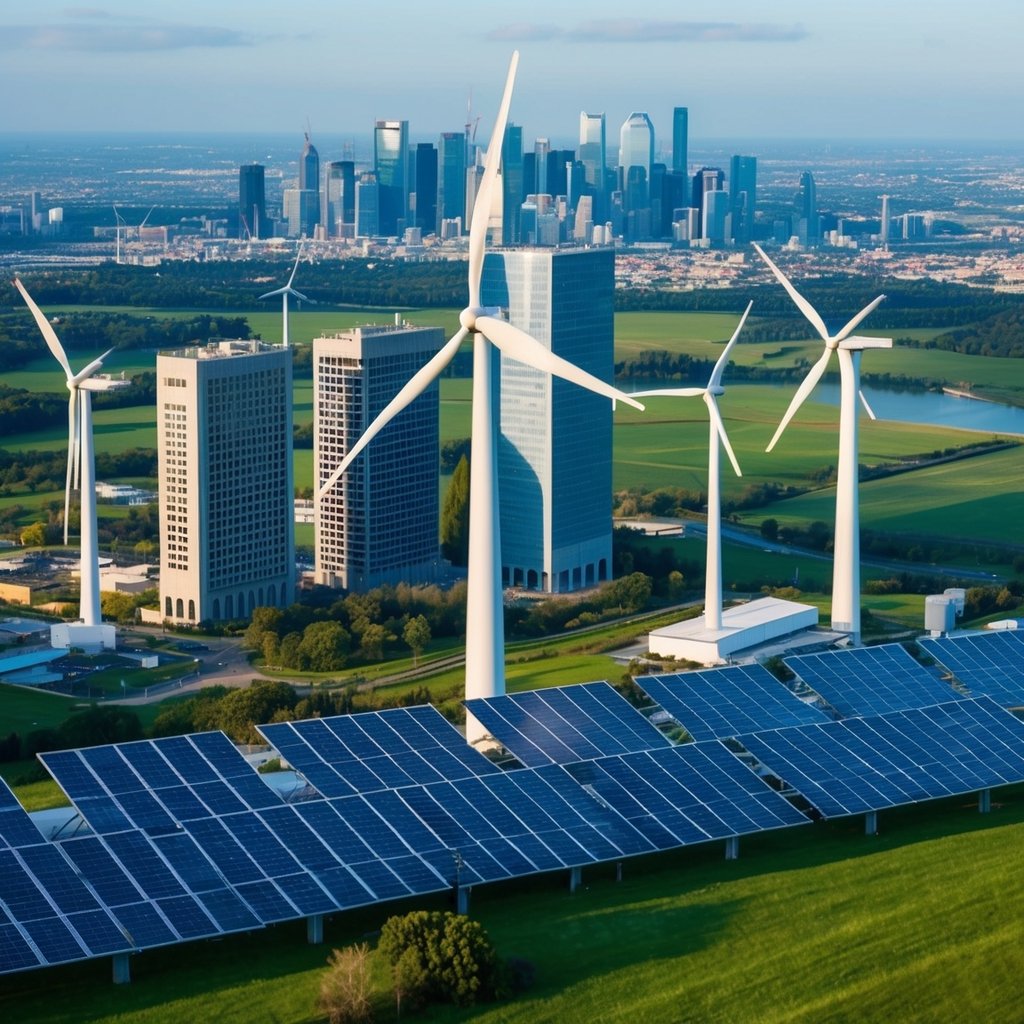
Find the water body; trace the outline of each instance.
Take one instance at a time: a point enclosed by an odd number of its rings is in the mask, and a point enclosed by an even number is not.
[[[900,391],[865,387],[863,392],[878,419],[990,433],[1012,434],[1024,436],[1024,409],[1003,404],[953,396],[944,393]],[[822,382],[816,387],[811,399],[835,406],[840,404],[840,388],[838,383]],[[797,384],[790,388],[795,393]]]

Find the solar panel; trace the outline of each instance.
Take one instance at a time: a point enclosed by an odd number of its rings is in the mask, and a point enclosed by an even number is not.
[[[0,850],[6,846],[16,847],[41,842],[42,835],[4,779],[0,778]]]
[[[517,694],[475,699],[464,702],[467,709],[499,742],[527,767],[570,763],[630,751],[670,746],[671,742],[605,681],[530,691]]]
[[[693,739],[698,741],[735,736],[736,733],[830,720],[824,712],[801,700],[783,686],[767,669],[760,665],[742,665],[701,671],[636,677],[636,684],[666,712],[684,727]]]
[[[266,784],[222,732],[209,732],[187,736],[40,754],[41,760],[93,830],[103,835],[138,828],[154,836],[178,832],[181,823],[194,819],[281,805],[284,800]]]
[[[463,736],[432,706],[423,706],[258,726],[258,730],[315,789],[329,799],[496,772],[500,769],[467,745]]]
[[[843,716],[876,715],[946,702],[958,696],[931,671],[917,662],[899,643],[797,656],[785,659],[786,665],[800,678]]]
[[[817,725],[794,727],[741,736],[737,739],[757,760],[806,798],[825,818],[864,813],[888,807],[1024,781],[1024,724],[986,697]]]
[[[946,668],[976,696],[989,696],[1005,707],[1024,707],[1024,632],[1016,630],[1005,630],[950,637],[920,639],[920,646]]]

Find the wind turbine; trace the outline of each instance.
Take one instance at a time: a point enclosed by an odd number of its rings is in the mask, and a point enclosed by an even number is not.
[[[706,575],[704,621],[705,629],[712,631],[722,630],[721,508],[720,487],[720,445],[724,447],[737,476],[741,477],[742,473],[727,435],[717,402],[725,390],[721,383],[722,374],[752,307],[751,301],[747,306],[735,331],[716,362],[706,386],[633,392],[631,397],[701,397],[708,409],[709,429],[706,546]]]
[[[859,643],[861,634],[858,476],[859,445],[858,440],[858,397],[872,420],[875,416],[860,390],[860,364],[864,349],[890,349],[893,339],[856,336],[851,333],[886,297],[881,294],[857,314],[835,335],[830,334],[819,314],[755,242],[754,247],[826,344],[824,352],[801,383],[767,449],[772,450],[790,421],[825,373],[833,351],[838,353],[841,382],[839,448],[837,473],[832,606],[832,629],[849,633],[854,644]]]
[[[489,218],[519,54],[513,52],[504,91],[486,155],[484,172],[474,203],[469,242],[468,280],[469,304],[460,314],[460,330],[399,390],[317,491],[321,501],[372,439],[439,376],[467,337],[473,342],[473,362],[466,653],[466,698],[487,697],[504,693],[504,655],[498,502],[495,449],[496,444],[492,387],[493,348],[536,369],[560,377],[609,398],[643,409],[641,403],[556,355],[520,329],[499,318],[500,310],[481,307],[481,282]],[[470,716],[467,722],[467,737],[472,743],[486,733]]]
[[[282,295],[283,315],[283,348],[289,348],[289,296],[295,296],[298,300],[315,304],[315,300],[310,299],[302,293],[292,287],[293,283],[302,254],[302,247],[300,243],[294,266],[285,286],[260,296],[261,301],[278,295]]]
[[[121,251],[121,231],[122,225],[126,225],[126,221],[120,214],[115,203],[114,203],[113,208],[115,215],[116,251],[115,261],[119,266],[122,262]]]
[[[72,370],[64,350],[52,326],[31,297],[19,279],[15,278],[14,283],[30,310],[51,352],[65,372],[69,398],[69,443],[64,516],[64,544],[68,543],[71,490],[78,486],[81,500],[80,619],[87,626],[98,626],[102,624],[99,584],[97,518],[95,488],[95,467],[92,428],[91,393],[129,386],[128,381],[94,377],[113,349],[107,351],[76,374]]]

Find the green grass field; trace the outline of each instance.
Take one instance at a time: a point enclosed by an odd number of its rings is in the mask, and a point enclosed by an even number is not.
[[[1018,854],[1024,838],[1024,795],[1019,788],[996,793],[1005,803],[980,816],[969,799],[932,803],[880,815],[881,835],[865,837],[860,817],[768,834],[741,842],[741,860],[724,862],[720,843],[625,862],[623,881],[614,882],[611,864],[584,870],[584,887],[570,895],[560,874],[474,888],[470,911],[487,929],[501,955],[526,957],[537,966],[535,986],[512,1002],[461,1009],[439,1008],[406,1019],[485,1024],[697,1023],[792,1024],[1019,1020],[1020,901],[1024,894]],[[302,1024],[320,1019],[314,1007],[328,950],[372,937],[387,916],[413,908],[408,901],[339,915],[328,921],[324,946],[308,946],[301,926],[289,923],[264,932],[143,953],[132,959],[133,984],[114,988],[108,960],[0,978],[0,1011],[5,1019],[32,1024],[62,1024],[66,1021],[118,1024],[170,1024],[181,1020]],[[383,970],[376,969],[378,1021],[394,1020],[394,1007]],[[443,909],[442,897],[418,905]]]

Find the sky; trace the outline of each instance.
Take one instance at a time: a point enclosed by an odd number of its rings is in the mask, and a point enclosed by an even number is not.
[[[463,127],[469,96],[485,142],[513,49],[521,54],[511,120],[524,126],[524,139],[546,134],[556,143],[577,139],[579,111],[606,112],[610,146],[631,110],[648,111],[661,139],[670,134],[672,106],[689,107],[691,139],[919,139],[1024,141],[1024,62],[1020,58],[1022,15],[1017,0],[656,0],[633,5],[605,0],[520,0],[506,5],[480,0],[299,0],[109,0],[96,6],[5,0],[0,6],[0,131],[298,132],[367,134],[375,118],[408,118],[413,141]]]

